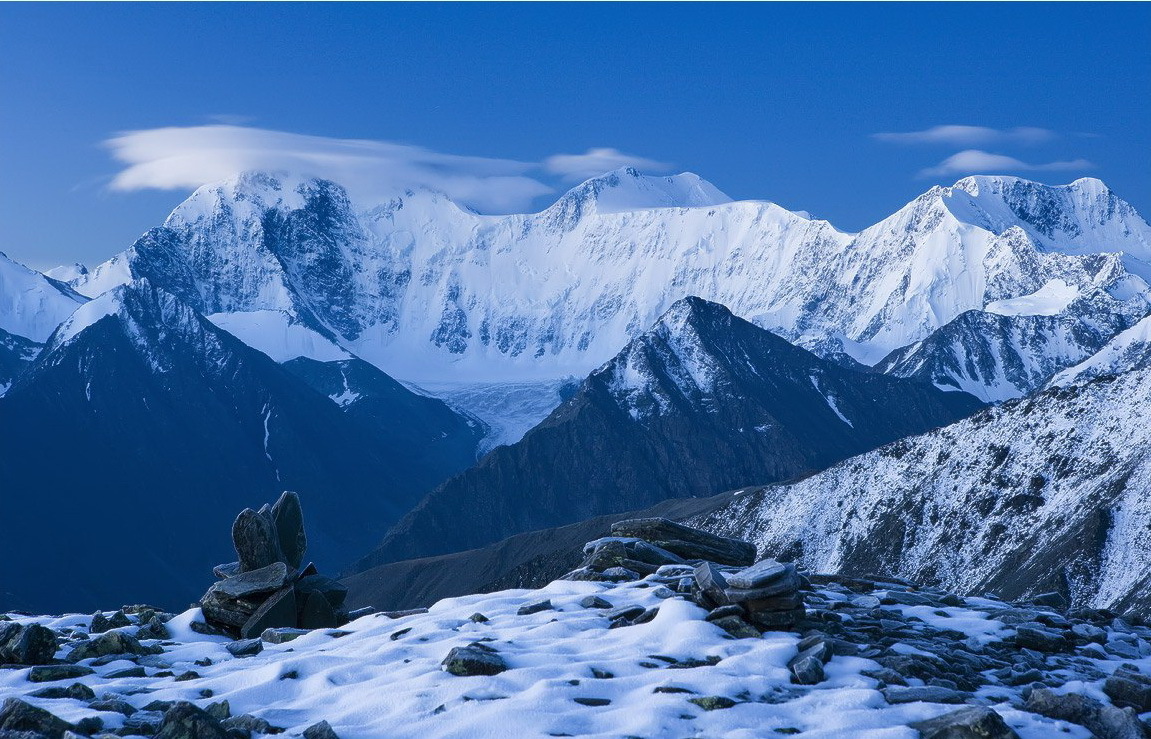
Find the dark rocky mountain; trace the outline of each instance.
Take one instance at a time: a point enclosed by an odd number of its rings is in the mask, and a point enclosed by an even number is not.
[[[915,381],[849,370],[818,357],[734,315],[722,306],[693,297],[676,302],[654,327],[628,344],[621,353],[588,377],[575,394],[514,446],[497,448],[473,468],[436,489],[396,526],[378,549],[356,566],[360,569],[383,563],[478,547],[518,532],[555,526],[603,514],[643,508],[667,499],[709,495],[753,482],[768,483],[805,475],[893,440],[955,421],[980,407],[978,400],[964,393],[946,393]]]
[[[13,384],[16,377],[29,366],[41,349],[42,345],[25,338],[0,329],[0,396]]]
[[[437,400],[415,396],[369,372],[362,383],[371,400],[362,411],[344,408],[300,379],[300,372],[318,384],[329,369],[287,369],[212,324],[171,294],[142,279],[111,291],[82,307],[54,333],[38,359],[0,400],[0,477],[4,482],[3,513],[0,517],[0,558],[5,564],[0,599],[6,606],[48,610],[81,609],[145,599],[166,606],[182,605],[198,595],[200,574],[227,557],[227,536],[205,539],[204,532],[226,532],[233,512],[250,502],[273,497],[286,488],[299,491],[312,521],[311,552],[321,565],[336,569],[378,540],[380,534],[434,484],[471,463],[474,429]],[[418,429],[417,441],[396,446],[397,429]]]
[[[770,487],[744,495],[694,522],[718,533],[738,534],[755,542],[765,555],[793,559],[812,571],[857,575],[882,572],[967,594],[992,592],[1010,600],[1056,590],[1074,605],[1121,611],[1151,608],[1151,495],[1151,363],[1118,375],[1105,375],[992,407],[956,424],[884,446],[793,484]]]

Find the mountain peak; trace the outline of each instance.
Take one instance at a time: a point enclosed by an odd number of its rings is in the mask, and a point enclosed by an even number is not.
[[[603,214],[655,208],[683,208],[712,206],[733,202],[730,198],[708,181],[693,173],[688,172],[667,176],[644,175],[632,167],[623,167],[616,170],[588,179],[562,196],[559,202],[577,201],[583,204],[594,204],[597,213]]]

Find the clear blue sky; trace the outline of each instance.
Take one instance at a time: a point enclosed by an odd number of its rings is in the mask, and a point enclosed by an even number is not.
[[[2,4],[0,15],[0,251],[39,268],[77,259],[93,264],[126,247],[184,197],[188,190],[110,190],[109,183],[124,167],[102,143],[119,132],[227,121],[273,131],[415,144],[437,152],[533,162],[604,146],[699,173],[735,198],[764,198],[827,218],[841,228],[856,230],[888,214],[935,182],[952,183],[966,166],[988,166],[986,155],[1011,157],[1020,175],[1055,184],[1097,175],[1151,218],[1151,6],[1146,3],[806,4],[183,4]],[[881,141],[873,134],[919,132],[950,124],[996,129],[925,136]],[[940,167],[949,156],[972,149],[983,153]]]

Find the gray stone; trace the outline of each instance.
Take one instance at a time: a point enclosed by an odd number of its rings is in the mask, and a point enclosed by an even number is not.
[[[28,680],[35,683],[50,682],[61,680],[78,678],[94,674],[94,669],[85,666],[68,664],[50,665],[36,666],[31,669],[28,676]]]
[[[1030,603],[1040,606],[1054,608],[1060,610],[1066,610],[1068,603],[1067,599],[1061,594],[1057,592],[1048,592],[1030,598]]]
[[[30,732],[46,739],[63,739],[65,733],[76,730],[76,727],[45,710],[31,705],[15,697],[6,698],[0,709],[0,731],[21,732]]]
[[[86,701],[94,700],[96,696],[93,690],[82,683],[74,683],[68,687],[58,686],[50,686],[33,692],[29,695],[33,697],[51,699],[72,699]]]
[[[696,566],[693,573],[696,587],[716,606],[727,605],[728,603],[726,592],[728,585],[726,578],[716,565],[705,561]]]
[[[441,664],[443,670],[453,675],[460,676],[493,675],[506,671],[508,667],[504,660],[493,650],[480,643],[474,643],[466,646],[453,648],[444,659]]]
[[[1016,631],[1015,642],[1018,646],[1042,652],[1049,653],[1064,651],[1068,646],[1067,640],[1059,633],[1035,626],[1020,625]]]
[[[240,638],[247,639],[262,634],[267,628],[294,627],[297,623],[297,608],[294,588],[289,585],[274,593],[262,604],[256,610],[240,629]]]
[[[731,587],[729,581],[729,587],[723,590],[728,603],[738,603],[765,600],[795,593],[801,585],[800,578],[793,564],[784,565],[784,572],[770,583],[755,588],[747,589]]]
[[[517,615],[521,616],[530,615],[544,611],[555,609],[550,599],[541,601],[521,606],[517,611]]]
[[[120,631],[109,631],[92,639],[82,642],[74,648],[68,656],[70,660],[75,661],[120,654],[145,655],[160,654],[163,650],[159,647],[153,647],[142,645],[136,637]]]
[[[920,732],[920,739],[1019,739],[1018,734],[1006,724],[1002,717],[992,709],[982,706],[970,706],[930,719],[911,723],[909,727]]]
[[[900,686],[890,686],[880,690],[889,704],[897,704],[917,702],[952,704],[964,703],[968,697],[965,693],[942,687],[929,685],[908,687]]]
[[[760,638],[761,634],[759,630],[746,621],[741,615],[726,615],[718,618],[708,618],[708,620],[735,638]]]
[[[285,562],[293,568],[299,568],[307,548],[307,539],[304,528],[301,504],[298,496],[295,492],[285,491],[271,508],[271,516],[276,528],[279,547]]]
[[[229,700],[223,700],[208,705],[204,708],[205,712],[214,718],[219,721],[223,721],[231,716],[230,705]]]
[[[267,720],[253,716],[250,714],[241,714],[222,721],[222,725],[227,729],[239,729],[254,734],[277,734],[283,732],[282,728],[271,725]]]
[[[720,536],[661,518],[624,520],[613,524],[611,531],[614,536],[631,537],[642,539],[686,560],[706,560],[725,565],[747,567],[755,562],[756,552],[754,545],[744,541]]]
[[[323,720],[305,729],[303,735],[305,739],[340,739],[326,720]]]
[[[296,572],[283,562],[274,562],[264,567],[244,572],[217,582],[212,586],[211,591],[232,599],[247,598],[276,591],[284,586]]]
[[[1122,709],[1106,705],[1090,697],[1074,693],[1058,694],[1047,688],[1037,688],[1032,691],[1025,704],[1025,710],[1050,718],[1078,724],[1086,728],[1099,739],[1144,739],[1145,735],[1137,714],[1130,708]]]
[[[822,661],[816,656],[803,656],[789,664],[791,675],[790,679],[792,683],[802,685],[813,685],[823,682],[826,678]]]
[[[702,697],[689,698],[688,701],[706,711],[720,710],[730,708],[736,705],[736,701],[725,696],[700,696]]]
[[[233,641],[225,646],[226,650],[233,656],[238,658],[254,656],[263,651],[263,640],[258,637],[242,640]]]
[[[281,560],[281,554],[278,541],[278,535],[269,514],[265,515],[249,508],[242,511],[237,517],[233,525],[233,540],[238,556],[241,572],[256,570]]]
[[[154,736],[159,730],[164,718],[163,713],[153,710],[143,709],[125,718],[123,725],[118,733],[124,736],[134,735]]]
[[[581,599],[579,605],[583,608],[606,609],[610,609],[614,607],[610,602],[599,596],[593,595],[588,595]]]
[[[289,642],[310,632],[309,630],[296,628],[269,628],[262,632],[260,638],[265,642],[273,644],[280,644]]]
[[[727,575],[727,581],[730,587],[746,589],[758,588],[773,582],[787,574],[787,568],[784,564],[771,559],[764,559],[751,566],[738,572]]]
[[[1121,708],[1130,707],[1141,713],[1151,711],[1151,678],[1125,667],[1120,667],[1114,674],[1106,679],[1102,690],[1112,701],[1114,705]]]
[[[23,625],[12,622],[0,622],[0,663],[24,665],[41,665],[51,662],[57,650],[56,634],[50,629],[38,624]]]
[[[230,739],[227,731],[221,723],[206,712],[190,702],[178,701],[165,712],[156,739]]]
[[[122,699],[105,697],[100,700],[91,702],[89,706],[92,710],[104,712],[112,712],[119,713],[126,716],[130,716],[137,712],[137,709]]]

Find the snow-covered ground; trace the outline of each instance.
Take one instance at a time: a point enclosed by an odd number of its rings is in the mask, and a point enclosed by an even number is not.
[[[51,684],[84,683],[99,697],[118,698],[139,709],[154,701],[189,700],[203,707],[226,699],[234,716],[248,712],[293,735],[324,719],[342,739],[466,739],[565,736],[598,737],[706,737],[744,739],[799,733],[810,739],[915,739],[917,733],[906,724],[955,710],[959,706],[917,701],[891,705],[866,671],[880,668],[872,659],[836,655],[826,666],[827,681],[813,686],[791,685],[787,662],[796,655],[799,634],[768,631],[762,638],[734,639],[705,619],[707,611],[657,585],[658,574],[644,581],[615,584],[556,581],[539,590],[514,590],[442,600],[426,613],[395,618],[382,614],[367,615],[338,630],[315,630],[285,644],[267,644],[256,657],[235,658],[225,649],[227,638],[200,635],[188,627],[200,614],[194,608],[167,622],[173,639],[161,643],[164,654],[137,658],[150,677],[108,677],[136,664],[122,659],[97,666],[93,675]],[[918,605],[886,607],[914,629],[948,629],[956,645],[974,650],[1014,632],[989,616],[1004,603],[975,599],[947,609]],[[1019,710],[1020,688],[983,687],[969,700],[991,706],[1025,739],[1088,738],[1085,728]],[[44,685],[27,682],[27,669],[0,669],[0,700],[14,695],[72,722],[97,714],[109,731],[122,727],[126,717],[113,711],[96,712],[81,700],[26,697]],[[496,650],[510,668],[493,676],[454,676],[440,667],[450,649],[479,641]],[[647,623],[609,629],[609,609],[581,607],[580,600],[593,594],[619,607],[658,607],[658,614]],[[91,616],[16,617],[16,621],[84,632]],[[832,586],[807,597],[829,609],[866,598]],[[1151,670],[1151,658],[1072,658],[1103,674],[1126,662]],[[704,710],[690,699],[719,695],[735,701],[728,709]],[[1064,688],[1104,699],[1096,684],[1068,680]],[[549,598],[554,608],[527,615],[516,613],[522,606]],[[895,641],[888,654],[924,654],[920,648]]]

